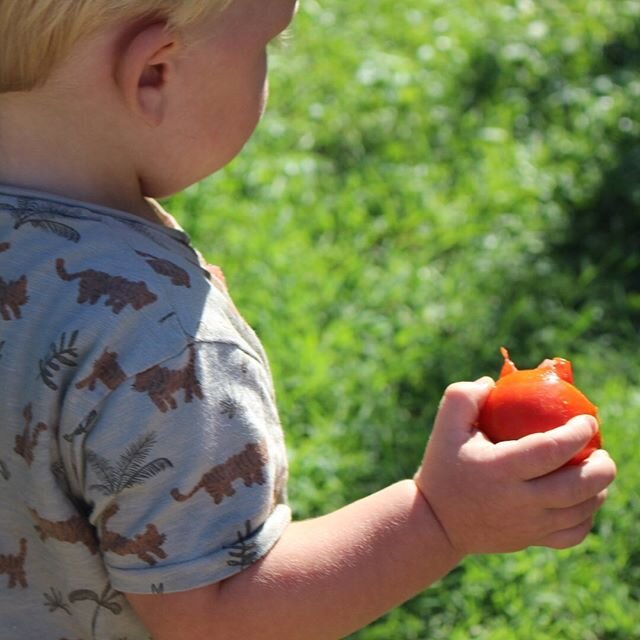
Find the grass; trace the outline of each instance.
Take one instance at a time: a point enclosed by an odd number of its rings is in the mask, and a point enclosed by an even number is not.
[[[513,555],[469,558],[436,586],[352,637],[359,639],[616,640],[639,638],[640,562],[640,488],[635,431],[640,415],[640,365],[635,357],[640,313],[640,99],[640,1],[532,0],[475,2],[363,0],[305,0],[288,41],[272,51],[272,96],[268,113],[242,155],[223,171],[171,200],[169,205],[210,260],[223,265],[236,302],[262,338],[271,360],[291,458],[291,502],[299,519],[325,512],[412,473],[417,465],[442,391],[449,382],[498,373],[502,343],[523,368],[557,354],[573,360],[577,383],[600,408],[606,445],[619,465],[619,476],[588,540],[578,548],[561,552],[533,549]]]

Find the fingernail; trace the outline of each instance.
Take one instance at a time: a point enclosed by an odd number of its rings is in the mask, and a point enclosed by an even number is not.
[[[484,386],[489,386],[489,385],[493,386],[494,382],[494,380],[489,376],[483,376],[473,382],[477,384]]]

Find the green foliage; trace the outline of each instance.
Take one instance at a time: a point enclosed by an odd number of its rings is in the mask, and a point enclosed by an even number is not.
[[[223,265],[236,302],[265,343],[271,359],[291,456],[291,499],[298,518],[323,513],[407,475],[416,468],[443,388],[450,382],[499,372],[499,345],[508,346],[515,361],[524,368],[557,354],[573,360],[577,382],[600,408],[606,444],[619,465],[619,477],[591,535],[581,547],[559,553],[537,548],[509,556],[471,558],[431,589],[356,635],[357,639],[620,640],[640,637],[640,547],[636,539],[640,513],[640,475],[633,459],[638,449],[633,428],[640,415],[639,368],[633,356],[640,313],[640,142],[640,3],[636,0],[492,0],[485,2],[430,0],[304,1],[289,40],[272,50],[272,96],[268,113],[242,155],[223,171],[172,200],[170,206],[211,261]]]

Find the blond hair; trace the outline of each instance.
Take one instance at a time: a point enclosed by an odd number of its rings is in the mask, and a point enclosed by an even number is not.
[[[44,83],[52,71],[65,57],[79,40],[105,26],[138,19],[149,18],[166,20],[168,28],[181,29],[206,14],[225,7],[232,0],[0,0],[0,92],[30,90]]]

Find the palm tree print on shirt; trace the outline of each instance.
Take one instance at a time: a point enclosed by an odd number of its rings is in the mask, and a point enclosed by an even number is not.
[[[49,345],[49,350],[44,358],[39,361],[39,376],[47,387],[55,391],[59,388],[58,384],[54,381],[54,376],[64,367],[77,367],[78,351],[76,347],[76,341],[79,333],[76,329],[68,338],[66,332],[61,335],[57,343],[53,342]]]
[[[158,438],[154,431],[142,436],[128,448],[120,457],[117,463],[112,464],[105,458],[90,450],[87,455],[87,459],[101,482],[91,485],[90,489],[98,491],[104,495],[111,496],[116,496],[126,489],[143,483],[173,465],[169,459],[164,457],[156,458],[147,463],[147,459]]]
[[[26,225],[32,228],[47,232],[75,243],[80,242],[81,236],[77,230],[65,222],[61,222],[60,218],[80,220],[95,220],[97,218],[75,212],[69,207],[65,207],[48,202],[27,198],[17,198],[17,207],[4,203],[3,208],[8,209],[15,220],[14,227],[17,230]]]
[[[117,600],[123,597],[123,594],[112,589],[111,585],[108,583],[103,591],[100,595],[93,591],[88,589],[80,589],[72,591],[69,595],[69,601],[72,603],[83,602],[92,602],[96,605],[92,618],[92,636],[93,640],[97,640],[99,636],[96,634],[98,618],[102,611],[107,611],[114,615],[118,615],[122,613],[123,607]]]
[[[230,558],[227,562],[227,566],[237,566],[245,568],[256,562],[259,554],[257,548],[257,544],[251,540],[262,530],[263,525],[258,526],[256,529],[252,529],[251,521],[247,520],[245,523],[245,532],[237,531],[237,541],[228,547],[229,551],[228,554]]]
[[[44,601],[44,606],[52,613],[58,610],[62,610],[68,615],[72,615],[69,605],[65,603],[64,597],[61,591],[57,590],[53,587],[50,587],[50,593],[43,593]]]

